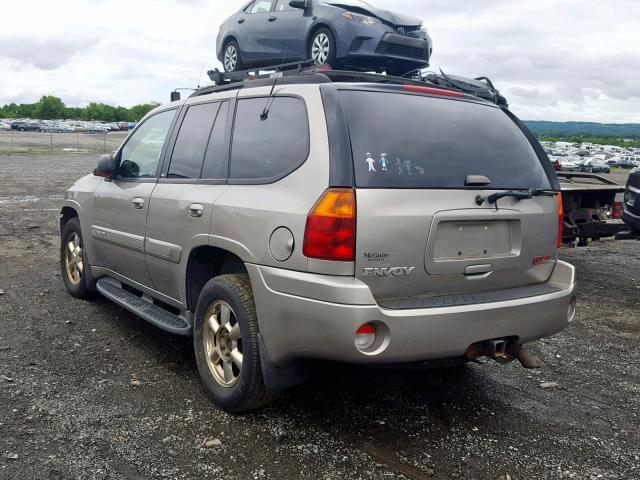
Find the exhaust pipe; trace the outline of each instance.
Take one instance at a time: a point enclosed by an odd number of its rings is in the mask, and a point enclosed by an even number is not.
[[[470,346],[465,355],[468,360],[474,360],[480,357],[489,357],[502,364],[507,364],[512,362],[518,360],[523,367],[527,369],[533,369],[540,368],[544,365],[541,360],[527,352],[522,345],[519,345],[503,339],[499,339],[476,343]]]

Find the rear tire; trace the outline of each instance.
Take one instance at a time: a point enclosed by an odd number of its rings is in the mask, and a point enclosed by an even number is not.
[[[194,349],[199,372],[203,383],[214,402],[229,413],[241,413],[259,409],[274,401],[278,396],[279,392],[270,392],[266,389],[262,374],[260,354],[258,321],[249,278],[247,274],[233,274],[216,277],[207,283],[200,294],[196,310],[194,329]]]
[[[332,67],[338,67],[336,56],[337,56],[336,43],[332,32],[326,28],[320,28],[310,37],[308,58],[314,61],[316,66],[328,65]]]
[[[238,71],[244,68],[241,57],[239,45],[235,40],[230,40],[225,46],[223,52],[223,65],[225,72],[229,72],[229,73]]]

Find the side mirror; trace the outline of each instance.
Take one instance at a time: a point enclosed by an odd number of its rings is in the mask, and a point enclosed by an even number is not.
[[[93,173],[95,176],[107,178],[113,178],[116,172],[116,161],[112,154],[106,154],[99,157],[98,161],[97,166]]]
[[[311,8],[311,2],[307,0],[291,0],[289,3],[290,6],[294,8],[306,10]]]

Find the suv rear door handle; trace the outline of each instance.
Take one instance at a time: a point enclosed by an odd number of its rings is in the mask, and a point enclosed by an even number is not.
[[[240,24],[246,23],[244,22],[247,21],[243,18],[241,19],[239,19],[237,23]]]
[[[200,204],[192,204],[189,209],[189,213],[191,217],[197,218],[201,218],[203,216],[204,210],[204,206]]]
[[[145,204],[145,200],[142,198],[134,198],[132,201],[133,208],[139,210],[143,209]]]
[[[268,20],[269,22],[273,22],[277,20],[277,17],[276,16],[272,16],[268,18]]]

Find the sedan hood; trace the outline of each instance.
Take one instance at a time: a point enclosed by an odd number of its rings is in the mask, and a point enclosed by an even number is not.
[[[348,11],[359,14],[368,15],[377,18],[382,21],[397,26],[422,26],[423,20],[418,18],[372,7],[365,7],[364,5],[352,3],[347,0],[343,2],[337,1],[328,1],[327,4],[342,8]]]

